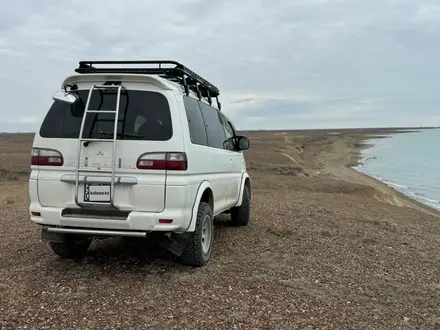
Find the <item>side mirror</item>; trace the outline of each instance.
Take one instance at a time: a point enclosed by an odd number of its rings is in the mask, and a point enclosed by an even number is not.
[[[249,149],[250,145],[250,142],[248,138],[244,136],[237,136],[237,141],[236,146],[238,150],[245,150]]]
[[[72,104],[76,102],[78,98],[78,95],[74,94],[67,93],[63,91],[56,91],[52,97],[55,101],[64,102],[62,103]]]
[[[248,138],[243,136],[233,136],[224,141],[223,145],[224,149],[234,151],[248,150],[250,143]]]

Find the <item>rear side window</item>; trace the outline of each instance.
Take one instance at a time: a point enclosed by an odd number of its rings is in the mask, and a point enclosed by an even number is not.
[[[207,146],[208,145],[207,136],[205,125],[198,102],[198,101],[190,97],[184,96],[183,99],[188,121],[191,142],[195,144]]]
[[[224,128],[221,120],[220,115],[218,110],[202,102],[199,103],[206,126],[206,130],[208,138],[208,143],[210,147],[218,148],[223,149],[223,145],[226,139]]]
[[[118,123],[118,139],[135,140],[147,140],[164,141],[170,139],[173,134],[169,104],[165,96],[157,92],[128,90],[121,93]],[[89,91],[85,90],[78,91],[79,100],[72,105],[62,103],[58,101],[54,101],[40,129],[40,136],[47,138],[79,138],[81,124]],[[84,125],[83,138],[112,138],[105,134],[114,132],[114,114],[96,113],[89,113]],[[95,90],[90,101],[89,110],[114,110],[116,106],[116,99],[117,95],[115,91],[105,91]]]

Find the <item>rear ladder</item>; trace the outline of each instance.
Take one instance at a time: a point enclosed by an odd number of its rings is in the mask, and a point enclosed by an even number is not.
[[[87,100],[84,113],[82,120],[78,142],[76,165],[75,198],[75,202],[79,207],[96,206],[101,206],[105,207],[118,208],[114,203],[115,170],[116,166],[116,153],[117,135],[119,115],[120,101],[121,92],[124,87],[120,85],[95,85],[90,88]],[[111,175],[110,188],[110,202],[94,202],[84,201],[80,202],[78,197],[79,193],[79,178],[82,171],[84,174],[84,184],[86,184],[87,174],[85,173],[103,173]],[[112,161],[111,170],[106,170],[92,169],[84,167],[81,167],[81,150],[84,142],[100,142],[113,143],[112,154]],[[101,113],[114,114],[114,125],[113,138],[111,139],[83,138],[83,132],[88,113],[89,114],[96,114]],[[114,90],[117,89],[116,106],[114,110],[101,110],[89,109],[92,94],[94,90]]]

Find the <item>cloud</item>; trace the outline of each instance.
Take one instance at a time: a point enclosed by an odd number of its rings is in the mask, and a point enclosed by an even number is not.
[[[0,13],[0,78],[1,86],[0,131],[36,130],[52,102],[51,97],[66,75],[70,75],[81,59],[175,59],[184,63],[220,88],[223,111],[232,117],[239,128],[261,128],[265,125],[286,128],[338,126],[378,126],[440,124],[435,112],[439,105],[440,49],[440,7],[437,1],[397,0],[276,0],[209,1],[197,0],[163,1],[135,0],[124,2],[115,0],[77,1],[71,6],[61,6],[53,0],[32,1],[25,0],[4,4]]]

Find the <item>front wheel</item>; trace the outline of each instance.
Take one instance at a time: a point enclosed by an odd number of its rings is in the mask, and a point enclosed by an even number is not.
[[[91,243],[92,239],[88,237],[77,236],[73,235],[65,235],[65,241],[61,243],[59,242],[49,242],[49,244],[54,253],[60,257],[66,259],[81,258],[86,254],[89,247]]]
[[[237,207],[233,207],[231,210],[231,217],[232,223],[236,226],[247,226],[249,222],[250,217],[251,205],[251,198],[249,189],[246,185],[244,186],[242,203],[241,205]]]
[[[205,202],[201,202],[198,210],[196,222],[196,227],[181,257],[181,259],[184,264],[198,267],[206,265],[210,261],[213,242],[213,230],[214,226],[213,221],[213,213],[209,204]]]

